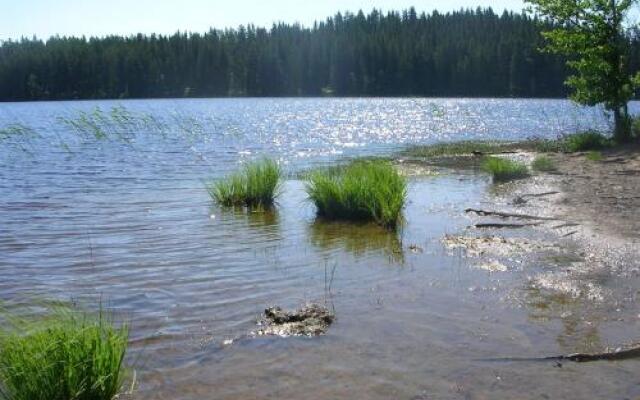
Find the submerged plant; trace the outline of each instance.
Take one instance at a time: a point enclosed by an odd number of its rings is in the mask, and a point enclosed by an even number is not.
[[[126,325],[117,328],[107,314],[102,311],[96,316],[65,308],[58,308],[45,318],[37,320],[19,320],[8,316],[9,324],[5,323],[0,330],[0,399],[7,400],[112,400],[118,395],[122,388],[124,377],[124,367],[123,363],[128,343],[128,329]]]
[[[533,161],[531,166],[534,170],[543,172],[556,171],[557,167],[552,159],[547,156],[542,155],[536,157]]]
[[[279,165],[274,160],[264,159],[263,160],[245,164],[241,170],[222,179],[207,185],[207,190],[215,202],[223,206],[269,207],[273,205],[279,193],[281,181],[282,171]]]
[[[524,178],[528,176],[529,174],[527,167],[525,164],[515,161],[503,158],[495,157],[487,157],[483,163],[482,168],[493,176],[494,181],[499,182],[503,182],[511,180]]]
[[[357,161],[343,167],[321,170],[310,173],[307,177],[306,190],[310,200],[315,204],[319,216],[329,219],[340,220],[373,221],[385,227],[395,228],[399,221],[407,193],[407,182],[389,162],[377,160],[371,161]]]

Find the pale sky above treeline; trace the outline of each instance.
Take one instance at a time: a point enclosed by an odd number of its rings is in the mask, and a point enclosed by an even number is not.
[[[54,35],[67,36],[102,36],[111,34],[126,35],[141,33],[171,34],[177,31],[204,32],[212,28],[230,28],[251,23],[257,26],[270,26],[275,22],[300,23],[309,27],[315,21],[323,20],[339,11],[355,12],[361,9],[367,13],[375,8],[385,11],[406,9],[412,6],[419,12],[431,12],[436,9],[443,12],[466,8],[491,7],[498,13],[505,9],[521,11],[525,5],[522,0],[333,0],[123,0],[0,0],[0,40],[14,39],[36,36],[43,39]]]

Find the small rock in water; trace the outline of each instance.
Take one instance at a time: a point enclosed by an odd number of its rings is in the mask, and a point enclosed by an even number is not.
[[[486,263],[475,266],[479,269],[480,269],[491,272],[507,272],[509,268],[505,265],[501,263],[496,261]]]
[[[515,205],[522,205],[527,204],[528,201],[522,197],[520,196],[516,196],[518,197],[514,198],[513,203]]]
[[[286,311],[279,307],[272,307],[265,310],[263,319],[260,321],[261,329],[257,331],[257,335],[273,335],[285,337],[292,336],[316,336],[325,334],[329,327],[335,319],[335,315],[325,307],[317,304],[309,304],[294,312]]]

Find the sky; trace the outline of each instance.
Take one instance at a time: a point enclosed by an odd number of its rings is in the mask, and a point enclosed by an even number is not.
[[[414,6],[419,11],[448,11],[463,8],[492,7],[498,12],[507,9],[518,11],[523,9],[523,0],[292,0],[63,0],[0,0],[0,40],[13,39],[36,36],[40,38],[47,38],[53,35],[102,36],[109,34],[161,33],[168,34],[178,31],[205,32],[211,27],[220,28],[236,27],[242,24],[252,23],[257,26],[269,26],[274,22],[301,23],[308,26],[316,20],[322,20],[338,11],[355,11],[362,9],[369,12],[373,7],[387,11],[402,9]]]

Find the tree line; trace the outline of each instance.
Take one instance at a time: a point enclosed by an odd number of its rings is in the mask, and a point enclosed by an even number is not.
[[[3,42],[0,48],[0,100],[85,99],[120,98],[262,96],[412,96],[563,97],[568,93],[563,83],[569,73],[562,57],[537,51],[543,45],[540,33],[547,27],[535,17],[522,13],[505,12],[497,15],[491,8],[445,13],[419,14],[412,8],[401,12],[340,13],[310,27],[280,23],[267,29],[251,25],[227,30],[211,30],[205,33],[178,33],[171,35],[110,36],[99,38],[53,37],[45,41],[37,38]],[[634,46],[634,60],[638,58],[640,46]],[[631,62],[631,68],[637,68],[638,62]]]

